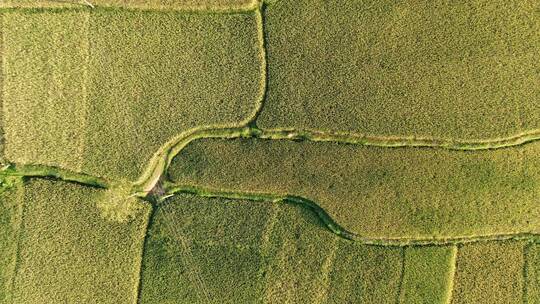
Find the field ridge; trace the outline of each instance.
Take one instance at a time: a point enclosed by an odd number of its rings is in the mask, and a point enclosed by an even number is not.
[[[466,144],[462,142],[455,145],[456,141],[434,141],[406,139],[384,139],[372,137],[356,137],[352,135],[337,135],[320,132],[308,131],[280,130],[263,130],[249,126],[231,128],[213,128],[192,130],[172,140],[156,153],[150,164],[147,177],[143,175],[136,183],[131,186],[131,195],[146,199],[155,194],[156,187],[165,187],[158,192],[158,196],[168,197],[177,193],[191,193],[201,196],[239,199],[260,200],[297,204],[312,210],[332,232],[347,239],[355,240],[367,244],[392,245],[417,244],[449,244],[489,240],[498,240],[532,238],[539,237],[533,233],[511,233],[507,234],[459,236],[450,238],[427,238],[423,239],[401,238],[397,239],[369,238],[359,236],[344,229],[322,208],[315,202],[307,198],[287,193],[254,193],[231,190],[214,189],[191,185],[175,185],[166,181],[161,183],[173,158],[181,152],[183,148],[196,139],[217,138],[255,138],[272,140],[315,141],[322,141],[369,146],[392,147],[420,147],[462,150],[500,149],[524,144],[540,139],[540,131],[536,130],[519,134],[506,139],[487,140],[474,143],[470,142]],[[122,184],[120,181],[110,181],[103,178],[76,172],[56,167],[39,165],[21,165],[9,164],[0,171],[0,175],[47,178],[53,178],[95,187],[109,189],[113,192],[115,187]]]
[[[488,139],[479,141],[467,141],[451,139],[424,138],[411,136],[407,137],[391,137],[373,136],[349,133],[325,132],[309,130],[281,129],[262,129],[248,125],[230,128],[219,128],[205,127],[192,129],[181,133],[162,146],[154,155],[150,161],[146,170],[135,183],[143,191],[149,192],[156,184],[159,179],[167,170],[173,158],[177,155],[191,142],[198,139],[218,138],[220,139],[251,138],[277,140],[309,141],[316,142],[329,142],[367,146],[398,148],[408,147],[423,148],[436,148],[461,151],[469,151],[501,149],[525,144],[540,140],[540,129],[527,131],[505,138]]]
[[[315,202],[309,199],[303,197],[285,194],[263,193],[243,191],[231,191],[206,187],[170,183],[166,182],[164,187],[165,191],[163,199],[176,195],[183,194],[190,194],[203,197],[216,198],[239,199],[253,201],[264,201],[272,203],[282,203],[298,205],[313,211],[330,231],[343,238],[369,245],[393,246],[428,245],[440,245],[457,244],[490,241],[533,239],[540,241],[540,234],[534,233],[517,233],[482,235],[460,236],[449,238],[367,238],[348,231],[342,227],[322,208]]]
[[[487,241],[534,239],[540,241],[540,235],[535,233],[514,233],[502,234],[458,236],[450,238],[366,238],[346,230],[338,223],[322,208],[315,202],[307,198],[291,194],[263,193],[244,191],[233,191],[206,187],[172,183],[165,181],[158,186],[162,189],[162,194],[155,197],[153,192],[134,192],[130,194],[147,200],[155,200],[161,201],[178,194],[191,194],[203,197],[216,198],[240,199],[254,201],[266,201],[272,203],[284,203],[298,205],[313,211],[329,230],[340,237],[365,244],[388,246],[427,245],[435,245],[456,244]],[[22,166],[5,166],[0,172],[0,176],[14,176],[34,178],[51,178],[76,183],[87,186],[113,190],[120,184],[97,177],[48,166],[24,165]]]

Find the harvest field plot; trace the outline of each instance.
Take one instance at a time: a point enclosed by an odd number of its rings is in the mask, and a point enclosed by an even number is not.
[[[532,0],[403,1],[375,0],[0,0],[0,304],[66,303],[163,304],[223,303],[410,304],[540,304],[540,1]]]

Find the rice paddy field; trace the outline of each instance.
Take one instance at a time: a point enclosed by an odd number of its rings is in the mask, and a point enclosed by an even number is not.
[[[540,2],[533,0],[392,1],[381,0],[0,0],[0,304],[68,303],[169,304],[215,303],[418,304],[540,304]]]

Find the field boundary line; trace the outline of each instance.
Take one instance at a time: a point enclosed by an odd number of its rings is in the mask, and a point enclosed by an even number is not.
[[[535,243],[531,242],[528,242],[524,244],[523,251],[523,261],[522,278],[523,282],[522,291],[522,303],[524,304],[528,304],[528,270],[529,264],[528,257],[529,251],[533,245]]]
[[[457,258],[458,246],[454,244],[451,248],[451,257],[449,262],[450,264],[450,270],[449,268],[450,274],[449,272],[447,291],[445,304],[451,304],[454,286],[455,275],[456,271],[456,266]]]
[[[264,25],[264,11],[266,7],[264,1],[258,1],[258,5],[256,11],[257,33],[259,45],[258,46],[260,53],[260,58],[261,80],[259,96],[257,102],[257,106],[254,111],[252,115],[245,124],[254,128],[256,128],[256,122],[258,118],[263,110],[266,99],[268,88],[268,81],[269,77],[268,72],[268,65],[267,42]]]
[[[143,239],[141,243],[142,248],[141,248],[139,257],[140,257],[138,266],[137,264],[138,270],[136,279],[135,294],[135,299],[134,304],[141,304],[142,292],[143,271],[144,265],[143,267],[144,262],[145,250],[147,246],[148,240],[148,232],[153,222],[153,219],[157,209],[152,203],[148,203],[150,209],[145,219],[146,220],[146,224],[143,230]]]
[[[395,304],[400,304],[403,293],[403,286],[405,277],[406,257],[406,249],[408,249],[404,247],[400,249],[402,251],[400,252],[401,258],[401,270],[398,284],[397,289],[397,294]]]
[[[82,52],[84,52],[84,59],[82,75],[83,80],[83,84],[81,88],[81,93],[84,99],[84,106],[85,106],[83,118],[81,125],[82,134],[78,146],[78,159],[77,170],[82,172],[84,165],[84,156],[86,148],[87,132],[88,120],[90,119],[90,115],[89,92],[88,86],[90,77],[89,75],[90,53],[90,21],[91,19],[90,12],[86,12],[84,15],[83,24],[83,30],[85,34],[82,40],[83,40]]]
[[[155,194],[151,191],[161,187],[159,196],[163,199],[181,193],[191,194],[206,197],[218,197],[232,199],[242,199],[256,201],[269,201],[275,203],[286,203],[298,205],[313,211],[330,231],[343,238],[360,242],[365,244],[389,246],[424,245],[435,245],[456,244],[497,240],[535,240],[540,241],[540,232],[520,232],[478,235],[466,235],[442,238],[438,237],[412,238],[369,238],[360,236],[347,230],[341,226],[316,202],[304,197],[285,193],[268,193],[218,189],[194,185],[178,184],[168,181],[163,181],[162,174],[166,171],[156,170],[154,172],[157,179],[147,186],[149,190],[143,189],[136,185],[133,186],[131,195],[147,200]],[[16,176],[28,178],[51,178],[98,188],[114,190],[122,182],[118,181],[111,182],[101,178],[55,167],[36,165],[6,165],[0,171],[0,176]],[[234,129],[234,133],[225,128],[225,133],[218,133],[216,137],[234,138],[247,136],[244,129]],[[169,154],[162,159],[161,165],[166,165],[174,157]],[[183,142],[182,147],[188,144],[192,139]]]
[[[330,290],[331,280],[331,276],[336,258],[337,252],[339,249],[339,243],[337,242],[337,238],[333,238],[331,242],[332,242],[332,248],[330,254],[328,254],[321,268],[322,272],[322,286],[319,286],[318,291],[316,295],[314,303],[317,304],[322,304],[327,303],[328,297]]]
[[[24,218],[26,207],[25,198],[26,190],[20,184],[16,190],[18,191],[17,195],[17,199],[20,200],[20,206],[18,211],[17,236],[16,240],[14,256],[12,257],[13,261],[13,267],[9,289],[10,294],[9,295],[10,303],[15,304],[15,296],[16,278],[19,271],[21,257],[20,250],[22,239],[23,230],[25,225]]]
[[[107,189],[112,187],[114,183],[107,180],[106,179],[83,173],[76,172],[58,167],[41,165],[29,165],[15,164],[11,163],[3,166],[0,170],[0,176],[15,176],[29,178],[47,178],[77,183],[86,186]]]

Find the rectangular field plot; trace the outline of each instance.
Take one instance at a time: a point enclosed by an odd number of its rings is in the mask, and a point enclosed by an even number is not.
[[[315,214],[298,206],[282,205],[273,203],[198,197],[180,195],[169,199],[157,208],[153,217],[147,238],[143,260],[141,303],[175,303],[180,300],[186,303],[202,302],[207,303],[217,299],[224,303],[339,303],[333,299],[346,299],[363,303],[394,303],[398,294],[401,269],[401,249],[397,247],[387,248],[354,244],[335,235],[325,228]]]
[[[175,158],[169,171],[169,176],[177,183],[231,191],[265,193],[301,196],[313,201],[326,211],[335,221],[346,229],[363,237],[383,241],[390,238],[405,243],[410,240],[438,240],[523,233],[539,232],[540,206],[537,199],[540,192],[539,142],[503,149],[475,151],[456,151],[433,148],[396,148],[359,146],[326,142],[248,139],[223,140],[217,139],[193,141]]]
[[[3,119],[6,136],[6,159],[11,162],[51,165],[111,178],[134,180],[140,175],[154,153],[169,140],[187,130],[208,125],[232,126],[246,121],[253,115],[260,98],[262,70],[257,18],[254,12],[239,14],[204,14],[184,12],[103,9],[38,10],[7,10],[2,13],[4,38],[3,60],[4,94],[2,101],[5,115]]]
[[[148,206],[141,203],[140,208],[128,221],[119,222],[104,218],[101,210],[96,206],[101,203],[111,204],[102,191],[78,185],[44,180],[34,180],[25,185],[23,201],[22,224],[19,233],[17,265],[13,285],[13,303],[134,303],[136,298],[141,251],[147,219]]]
[[[263,262],[259,249],[266,224],[271,213],[270,204],[252,204],[221,200],[210,200],[187,196],[178,196],[168,200],[157,208],[150,224],[144,251],[141,292],[141,303],[173,303],[183,298],[186,303],[208,302],[212,299],[219,299],[225,303],[249,303],[261,296],[263,287],[260,282],[259,271]]]
[[[412,303],[419,304],[445,304],[449,303],[453,286],[453,282],[455,269],[456,247],[451,245],[449,246],[426,246],[410,247],[406,248],[404,259],[404,272],[399,303],[406,304]]]
[[[3,115],[2,119],[4,126],[7,145],[5,153],[7,160],[18,163],[33,163],[57,166],[62,166],[76,170],[80,168],[86,121],[87,102],[86,95],[86,67],[88,55],[87,35],[86,30],[88,26],[88,13],[75,11],[34,12],[20,11],[3,12],[1,17],[4,42],[2,50],[3,72],[3,94],[2,99]]]
[[[255,108],[259,91],[260,68],[257,29],[254,13],[222,15],[204,14],[190,14],[102,10],[93,14],[90,30],[92,56],[90,62],[89,99],[91,103],[89,114],[92,119],[87,128],[87,147],[84,155],[85,163],[83,167],[90,173],[136,179],[153,154],[170,139],[189,129],[206,125],[235,125],[249,118]]]
[[[523,288],[524,246],[524,242],[516,241],[503,241],[501,242],[484,242],[471,244],[467,244],[458,247],[454,287],[451,304],[487,303],[498,304],[523,304]]]
[[[263,128],[289,128],[349,132],[378,136],[409,136],[469,140],[490,139],[512,136],[528,130],[537,130],[540,126],[540,85],[540,62],[537,58],[540,51],[540,19],[537,14],[540,7],[538,1],[523,0],[423,1],[369,0],[365,1],[313,0],[271,2],[265,9],[264,21],[268,59],[268,91],[265,105],[257,124]]]

